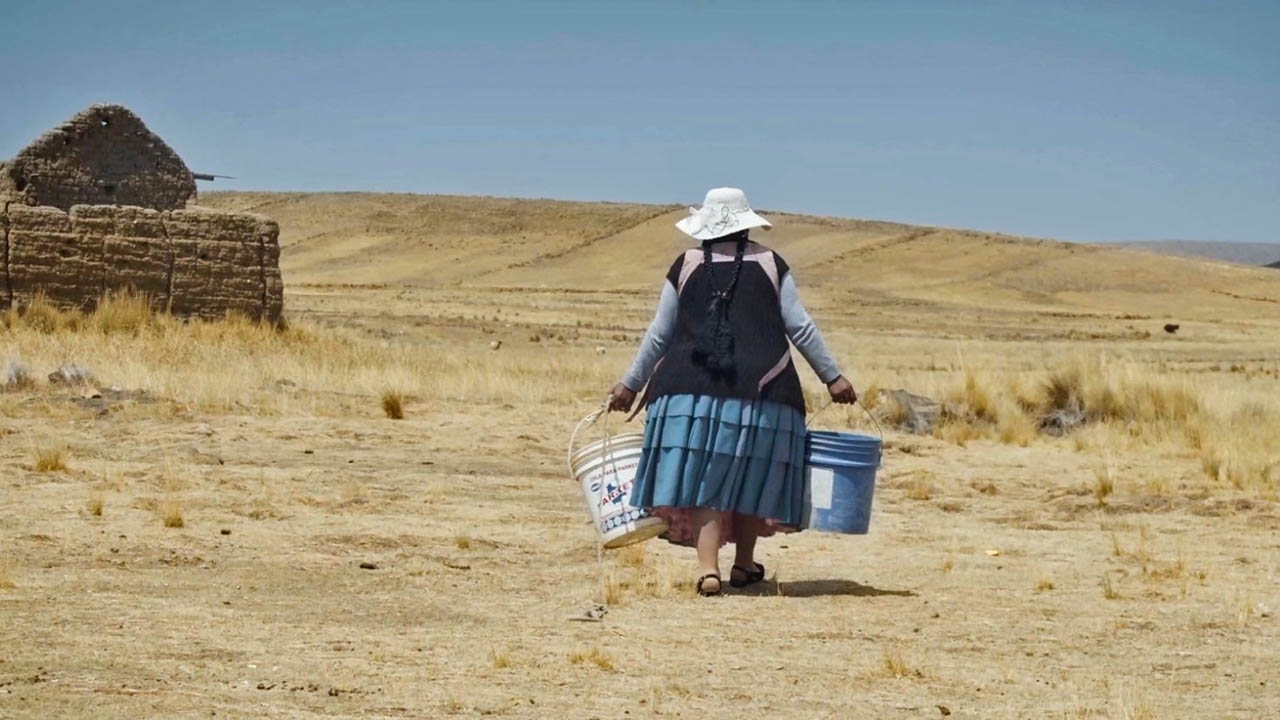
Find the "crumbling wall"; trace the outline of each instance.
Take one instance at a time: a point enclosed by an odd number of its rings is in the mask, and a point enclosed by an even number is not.
[[[283,309],[283,288],[279,267],[278,225],[267,217],[246,213],[228,213],[197,209],[162,211],[133,207],[75,205],[69,213],[52,207],[30,207],[20,203],[7,203],[4,208],[2,229],[5,285],[0,300],[4,307],[26,304],[40,294],[59,306],[89,310],[107,291],[133,289],[147,294],[155,308],[182,316],[215,319],[232,312],[278,323]]]
[[[49,206],[67,210],[78,204],[130,205],[165,210],[181,208],[196,194],[195,180],[180,156],[127,108],[117,105],[94,105],[42,136],[10,160],[0,165],[0,197],[31,206]]]

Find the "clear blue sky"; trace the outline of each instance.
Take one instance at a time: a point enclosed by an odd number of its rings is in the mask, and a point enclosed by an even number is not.
[[[288,190],[368,190],[696,203],[709,185],[741,185],[757,207],[987,229],[1084,241],[1164,238],[1280,242],[1280,2],[688,2],[185,2],[41,2],[8,5],[0,15],[0,158],[10,155],[48,128],[93,101],[130,105],[198,171],[236,175],[238,180],[201,187]]]

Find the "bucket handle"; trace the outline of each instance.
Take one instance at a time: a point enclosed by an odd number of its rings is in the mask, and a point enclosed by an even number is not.
[[[854,401],[871,420],[875,427],[883,444],[884,432],[882,426],[871,411],[862,403],[861,398]],[[806,430],[810,427],[815,419],[834,403],[829,399],[820,409],[811,415],[806,423]]]
[[[572,462],[576,447],[579,433],[585,428],[589,428],[608,413],[608,398],[598,408],[590,413],[579,422],[571,435],[567,453],[567,465],[570,479],[574,477],[574,470]],[[606,454],[608,451],[609,437],[605,431]]]

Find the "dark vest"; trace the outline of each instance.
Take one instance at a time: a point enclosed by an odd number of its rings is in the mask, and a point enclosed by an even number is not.
[[[652,376],[646,394],[650,401],[662,396],[688,394],[770,401],[788,405],[804,413],[805,403],[799,378],[791,358],[789,342],[781,312],[778,287],[790,269],[780,255],[756,243],[749,243],[728,314],[735,340],[734,353],[736,372],[730,376],[714,374],[693,360],[694,342],[705,319],[712,292],[701,248],[692,250],[677,258],[666,278],[679,295],[679,309],[676,327],[669,347]],[[736,242],[714,244],[712,269],[717,287],[724,288],[729,284]]]

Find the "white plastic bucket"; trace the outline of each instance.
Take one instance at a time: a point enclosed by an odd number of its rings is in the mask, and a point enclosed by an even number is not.
[[[639,434],[629,434],[604,438],[575,451],[573,447],[577,434],[576,430],[570,444],[570,472],[579,483],[592,520],[606,549],[614,549],[649,539],[667,531],[666,521],[630,504],[629,500],[642,450],[643,436]],[[583,423],[594,422],[597,416],[589,416]]]

